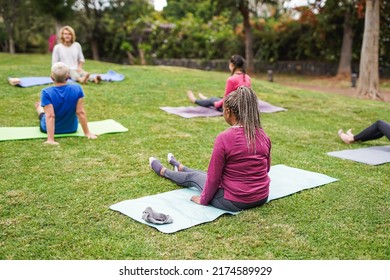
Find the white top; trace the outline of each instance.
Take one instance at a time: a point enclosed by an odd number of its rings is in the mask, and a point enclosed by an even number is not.
[[[85,62],[85,61],[81,46],[78,42],[74,42],[71,46],[66,46],[61,43],[54,46],[53,52],[52,55],[52,64],[53,64],[57,62],[62,62],[66,64],[67,64],[70,69],[77,69],[79,64],[79,62]]]

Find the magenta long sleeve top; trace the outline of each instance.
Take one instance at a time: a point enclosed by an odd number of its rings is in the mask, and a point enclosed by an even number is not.
[[[225,91],[223,99],[214,103],[214,108],[219,108],[223,106],[223,102],[227,95],[236,90],[238,87],[243,86],[251,87],[251,80],[250,76],[247,75],[242,73],[243,74],[235,74],[229,77],[226,82]]]
[[[203,205],[208,205],[219,188],[223,188],[225,199],[238,202],[246,203],[250,203],[258,201],[267,197],[269,193],[269,189],[270,179],[268,175],[271,164],[271,159],[270,155],[271,149],[271,141],[262,128],[258,129],[256,136],[256,152],[250,152],[249,153],[243,127],[231,127],[218,135],[215,141],[213,150],[208,169],[206,183],[202,192],[200,202]]]

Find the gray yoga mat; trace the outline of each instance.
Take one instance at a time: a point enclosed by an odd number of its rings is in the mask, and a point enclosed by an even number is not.
[[[338,151],[330,152],[326,153],[331,156],[354,161],[371,165],[378,165],[390,162],[390,146],[371,146],[373,147],[354,149],[349,149]]]
[[[210,107],[194,106],[184,106],[180,107],[159,107],[163,110],[168,113],[177,115],[184,118],[205,117],[209,117],[222,116],[222,112],[219,111],[214,108]],[[275,106],[262,100],[258,100],[259,109],[261,113],[272,113],[276,112],[287,111],[287,109],[281,107]]]
[[[240,213],[222,210],[211,206],[199,205],[189,200],[194,195],[200,195],[196,189],[188,188],[179,189],[154,195],[133,199],[123,201],[110,206],[110,209],[120,212],[141,223],[155,228],[164,233],[172,233],[204,223],[212,221],[224,214],[229,214],[234,215]],[[339,180],[323,174],[304,170],[283,165],[272,166],[269,174],[271,179],[269,199],[267,203],[273,200],[284,197],[303,190],[313,188]],[[142,213],[147,207],[151,207],[157,212],[168,215],[173,219],[173,223],[160,225],[149,223],[142,219]]]

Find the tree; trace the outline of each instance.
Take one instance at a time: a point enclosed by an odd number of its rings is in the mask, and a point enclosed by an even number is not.
[[[253,37],[252,28],[250,20],[251,15],[257,15],[258,11],[258,7],[262,5],[269,4],[274,5],[278,2],[274,0],[215,0],[211,2],[216,4],[216,11],[219,12],[225,8],[231,9],[233,14],[237,11],[241,14],[243,20],[243,24],[245,40],[245,55],[247,70],[248,73],[254,73],[254,58],[253,41]]]
[[[80,16],[79,21],[86,30],[86,37],[90,45],[93,60],[100,60],[99,49],[100,38],[101,28],[105,4],[109,3],[105,0],[78,0],[74,6]]]
[[[140,63],[146,63],[145,58],[145,52],[149,47],[145,42],[150,32],[151,24],[150,16],[154,11],[153,7],[148,0],[111,0],[111,4],[105,11],[103,22],[108,33],[106,40],[106,48],[110,52],[119,53],[126,52],[130,64],[134,64],[137,57],[140,58]]]
[[[0,3],[0,14],[4,20],[5,27],[7,35],[7,44],[9,53],[14,54],[15,52],[15,40],[14,36],[16,21],[19,16],[20,11],[21,11],[20,7],[22,3],[22,1],[18,0],[1,0]]]
[[[351,76],[352,49],[353,38],[354,34],[352,24],[353,10],[353,6],[348,3],[345,11],[343,27],[343,37],[341,49],[340,54],[340,58],[336,77],[341,78],[350,78]],[[353,5],[353,0],[352,3]]]
[[[365,19],[363,40],[361,52],[359,76],[357,88],[357,95],[363,97],[376,100],[383,100],[383,99],[379,91],[379,49],[380,15],[380,0],[366,0],[366,4]]]
[[[74,11],[72,9],[73,4],[74,6],[75,0],[34,0],[34,2],[36,6],[43,14],[52,16],[55,20],[56,22],[55,26],[56,32],[56,34],[58,34],[60,29],[62,26],[65,20],[69,19],[72,15]]]

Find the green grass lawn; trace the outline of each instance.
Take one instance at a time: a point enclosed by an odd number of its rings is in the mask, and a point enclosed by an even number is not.
[[[148,158],[153,155],[165,161],[167,152],[171,152],[186,165],[206,171],[216,135],[228,127],[222,117],[185,119],[165,113],[159,106],[190,106],[186,96],[188,88],[207,95],[222,96],[228,73],[210,72],[180,68],[156,66],[124,66],[87,60],[86,69],[94,73],[103,73],[110,69],[125,75],[125,81],[114,83],[90,84],[83,86],[86,95],[85,104],[89,121],[115,119],[130,130],[125,133],[101,135],[97,140],[75,137],[57,139],[60,147],[43,145],[44,139],[0,142],[0,260],[31,259],[156,259],[161,260],[218,259],[319,260],[338,259],[375,259],[388,260],[390,256],[390,164],[372,166],[327,156],[326,152],[350,148],[368,147],[374,145],[389,145],[387,138],[349,146],[342,143],[337,136],[337,130],[352,128],[357,132],[378,119],[390,120],[389,103],[351,98],[338,95],[299,90],[253,78],[253,87],[260,98],[272,104],[287,108],[287,112],[261,115],[262,124],[272,141],[272,165],[281,164],[325,174],[340,179],[337,182],[295,194],[269,203],[262,207],[245,211],[235,216],[225,215],[214,221],[171,234],[164,234],[110,209],[110,205],[125,200],[177,189],[176,185],[157,176],[148,167]],[[40,91],[44,86],[22,88],[10,86],[6,77],[48,76],[50,69],[50,55],[11,55],[0,53],[0,126],[38,126],[34,104],[39,98]]]

